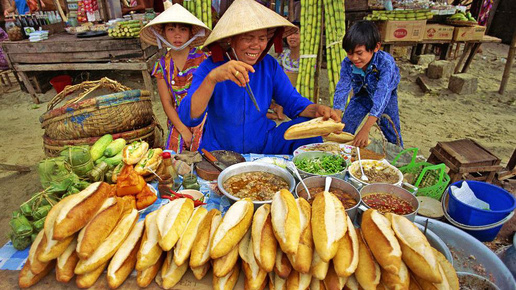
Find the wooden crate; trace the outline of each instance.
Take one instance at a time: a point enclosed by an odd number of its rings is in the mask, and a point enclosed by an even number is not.
[[[345,10],[346,12],[359,11],[364,11],[368,9],[368,1],[366,0],[346,0],[345,3]]]

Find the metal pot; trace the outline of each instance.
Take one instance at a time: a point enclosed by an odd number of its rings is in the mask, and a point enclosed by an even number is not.
[[[296,183],[293,176],[285,169],[275,165],[271,164],[260,163],[254,162],[242,162],[228,167],[221,172],[218,177],[217,181],[218,187],[223,194],[228,197],[231,203],[237,202],[240,198],[234,196],[225,190],[223,185],[226,180],[231,177],[238,174],[248,172],[254,172],[258,171],[271,173],[280,177],[284,179],[288,183],[290,192],[293,193]],[[273,200],[268,200],[264,201],[253,201],[255,209],[264,204],[271,203]]]
[[[403,175],[401,171],[397,168],[394,166],[390,164],[385,160],[381,161],[376,160],[372,160],[366,159],[367,160],[362,160],[362,166],[367,165],[373,164],[374,165],[381,165],[389,168],[393,171],[398,175],[398,180],[394,185],[401,187],[402,185],[403,179]],[[349,166],[348,171],[351,177],[357,182],[364,186],[371,184],[362,180],[354,173],[359,172],[360,172],[360,167],[358,159],[357,161],[355,161]]]
[[[412,194],[408,191],[400,187],[390,184],[372,184],[363,187],[360,191],[360,195],[363,197],[368,194],[377,193],[385,193],[394,195],[408,202],[415,210],[411,213],[404,215],[408,220],[414,222],[417,212],[419,208],[419,202],[417,198]],[[362,205],[367,209],[371,207],[362,201]]]
[[[357,204],[351,208],[345,210],[352,221],[354,220],[357,213],[358,207],[361,203],[361,199],[360,194],[357,189],[347,182],[343,180],[338,178],[332,177],[332,182],[330,188],[336,188],[340,189],[349,194],[357,201]],[[313,176],[303,180],[309,190],[316,187],[324,187],[326,177],[320,176]],[[295,191],[298,196],[307,199],[307,195],[305,190],[302,184],[298,183]]]
[[[295,156],[294,157],[292,161],[293,161],[294,165],[297,160],[310,159],[317,158],[315,157],[329,156],[327,155],[333,156],[337,156],[341,158],[346,166],[347,167],[347,164],[344,159],[340,156],[339,155],[327,152],[309,151],[311,152],[303,152]],[[314,176],[326,176],[338,178],[343,179],[345,175],[347,168],[339,172],[334,174],[328,175],[320,175],[314,174],[304,171],[300,169],[296,166],[300,174],[303,179]]]

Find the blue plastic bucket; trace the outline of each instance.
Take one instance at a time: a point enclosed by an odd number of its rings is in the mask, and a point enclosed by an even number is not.
[[[488,203],[491,210],[485,210],[473,207],[458,200],[451,192],[451,185],[461,187],[463,181],[459,181],[450,185],[447,190],[448,196],[448,209],[446,210],[447,216],[451,223],[467,232],[481,241],[491,241],[495,238],[502,226],[505,219],[513,212],[516,207],[516,198],[508,192],[501,188],[488,183],[476,181],[467,181],[471,190],[475,193],[476,197]]]

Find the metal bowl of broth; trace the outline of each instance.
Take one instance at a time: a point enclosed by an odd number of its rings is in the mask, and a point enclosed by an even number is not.
[[[378,210],[383,213],[381,209],[377,206],[375,202],[378,198],[372,195],[377,195],[381,198],[387,197],[386,201],[393,201],[395,208],[386,211],[398,214],[404,216],[414,223],[414,221],[419,209],[419,201],[415,196],[408,191],[400,187],[390,184],[379,184],[372,184],[365,186],[359,191],[362,199],[362,204],[367,208],[372,208]],[[408,207],[410,208],[403,213],[398,212],[398,210],[404,210]],[[369,197],[371,200],[368,204]]]
[[[330,188],[330,192],[334,193],[342,201],[348,215],[353,222],[356,215],[361,201],[360,194],[357,189],[347,182],[341,179],[335,177],[331,177],[332,181]],[[298,196],[307,199],[310,203],[313,199],[316,192],[313,191],[321,192],[324,190],[325,182],[326,177],[320,176],[314,176],[303,179],[303,180],[311,194],[311,200],[308,200],[306,192],[302,184],[300,182],[296,187],[296,192]],[[354,206],[351,200],[348,199],[352,199],[354,202]],[[341,194],[344,193],[345,195]]]

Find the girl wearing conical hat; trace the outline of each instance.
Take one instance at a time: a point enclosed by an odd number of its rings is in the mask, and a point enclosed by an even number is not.
[[[201,123],[204,115],[208,113],[202,141],[200,147],[210,151],[219,149],[230,150],[242,153],[291,154],[293,150],[302,145],[322,141],[321,137],[297,140],[284,140],[283,135],[289,126],[320,116],[340,121],[337,112],[326,106],[314,104],[299,94],[293,86],[277,61],[266,53],[274,42],[276,49],[281,47],[282,38],[296,32],[298,28],[271,10],[252,0],[236,0],[223,15],[204,44],[213,54],[200,65],[194,76],[188,95],[183,100],[179,109],[179,116],[185,125],[194,126]],[[284,108],[284,113],[293,120],[276,126],[274,122],[265,116],[273,100]],[[248,83],[256,100],[256,106],[245,88]]]
[[[186,95],[191,83],[193,74],[202,62],[207,58],[207,54],[198,48],[206,39],[210,32],[207,26],[179,4],[174,4],[154,19],[142,29],[140,36],[143,41],[160,48],[165,47],[169,49],[167,53],[157,61],[152,71],[152,75],[157,79],[158,90],[163,108],[168,118],[169,133],[164,148],[180,153],[185,149],[194,151],[198,149],[202,135],[204,123],[204,118],[194,126],[186,126],[179,118],[177,111],[179,105]]]

